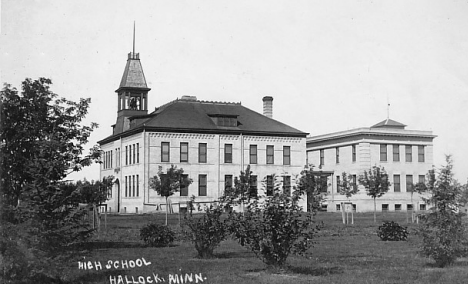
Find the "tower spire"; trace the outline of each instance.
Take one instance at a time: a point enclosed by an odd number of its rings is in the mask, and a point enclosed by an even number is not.
[[[135,20],[134,22],[133,37],[133,53],[135,56]]]

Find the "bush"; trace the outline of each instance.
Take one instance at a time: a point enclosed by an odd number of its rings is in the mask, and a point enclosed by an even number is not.
[[[426,203],[434,205],[430,213],[421,216],[421,224],[418,233],[422,236],[423,242],[421,249],[422,254],[435,260],[436,266],[443,267],[454,263],[457,258],[468,255],[468,231],[462,219],[465,214],[457,212],[462,202],[462,187],[453,177],[451,156],[446,156],[447,165],[440,168],[437,178],[434,170],[430,170],[428,174],[426,189],[431,194],[430,198],[425,199]]]
[[[148,246],[156,247],[160,247],[167,246],[173,242],[175,238],[175,234],[168,226],[150,223],[144,227],[140,230],[140,237],[144,242]]]
[[[403,241],[407,240],[409,233],[407,230],[407,227],[403,227],[398,224],[398,223],[391,221],[387,221],[382,224],[378,229],[377,234],[383,242],[384,241]]]
[[[228,230],[226,224],[220,219],[224,208],[220,206],[210,206],[206,211],[202,218],[195,218],[191,215],[187,217],[185,223],[190,230],[187,235],[194,244],[200,258],[208,258],[213,256],[214,249],[226,238]]]
[[[312,218],[312,214],[302,213],[301,209],[293,199],[281,193],[275,192],[273,196],[267,197],[263,203],[256,200],[249,204],[244,213],[232,213],[230,217],[231,223],[230,230],[241,245],[249,247],[268,267],[276,270],[281,269],[285,266],[286,260],[291,252],[298,255],[303,255],[313,244],[312,239],[320,226],[314,226],[314,222]]]

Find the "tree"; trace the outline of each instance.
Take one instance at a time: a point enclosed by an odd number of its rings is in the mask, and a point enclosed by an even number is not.
[[[233,212],[229,216],[230,230],[241,245],[247,247],[270,268],[277,271],[284,269],[288,257],[290,253],[302,255],[313,245],[312,240],[321,226],[316,225],[312,217],[315,211],[304,216],[298,202],[304,192],[300,190],[295,190],[292,196],[282,193],[278,186],[279,182],[274,182],[275,186],[272,195],[261,199],[255,199],[246,206],[245,214]]]
[[[246,171],[241,171],[239,176],[234,178],[234,186],[226,188],[223,195],[220,199],[221,202],[227,206],[232,206],[241,205],[241,211],[245,210],[244,209],[244,203],[250,201],[252,197],[254,200],[257,196],[257,192],[251,186],[253,183],[252,171],[250,169],[250,165],[248,165],[245,170]]]
[[[367,171],[364,171],[363,175],[360,175],[358,180],[360,184],[364,186],[368,195],[372,197],[374,201],[374,224],[376,221],[376,199],[384,195],[389,190],[390,184],[387,173],[384,168],[381,168],[377,166],[373,166],[372,168]]]
[[[314,165],[307,165],[301,172],[297,182],[297,196],[307,195],[307,212],[313,212],[319,209],[324,198],[321,193],[322,189],[327,187],[327,180],[321,172],[314,171]]]
[[[3,229],[0,246],[5,263],[12,263],[24,261],[26,265],[21,268],[16,265],[4,266],[8,271],[3,271],[3,276],[10,280],[33,278],[40,282],[52,278],[59,279],[64,257],[74,257],[70,252],[71,245],[86,239],[92,232],[82,219],[84,212],[78,208],[79,194],[75,187],[62,181],[71,172],[78,171],[100,158],[99,146],[94,146],[88,155],[84,155],[84,147],[92,131],[98,126],[94,123],[88,126],[81,125],[81,121],[85,118],[91,99],[81,99],[78,103],[61,98],[50,90],[51,80],[43,78],[37,80],[26,79],[22,84],[21,92],[6,83],[1,92],[1,132],[0,137],[1,159],[1,186],[2,192],[1,205]],[[12,250],[18,251],[16,258],[10,258]]]
[[[357,185],[353,179],[352,175],[350,175],[345,172],[343,172],[341,176],[341,178],[337,186],[338,188],[338,193],[346,196],[349,202],[351,196],[357,193],[358,189]],[[348,212],[346,212],[346,222],[348,217]],[[352,224],[353,222],[354,218],[352,216]],[[343,222],[345,222],[345,221],[343,218]],[[343,210],[346,210],[346,206],[345,209]],[[344,218],[344,214],[343,217]]]
[[[150,179],[149,184],[150,188],[156,191],[161,196],[165,197],[166,205],[166,217],[165,224],[167,227],[168,221],[168,198],[175,193],[179,191],[181,186],[189,186],[193,181],[186,176],[185,177],[183,168],[178,169],[177,166],[171,165],[172,166],[165,171],[167,172],[163,172],[162,166],[159,166],[159,170],[157,175]]]
[[[458,211],[460,206],[463,202],[462,187],[453,177],[453,167],[451,157],[447,155],[446,160],[446,166],[440,168],[436,179],[434,179],[434,183],[429,185],[428,189],[432,196],[426,199],[427,204],[434,204],[429,214],[421,215],[421,226],[419,230],[423,240],[423,244],[421,250],[424,255],[433,258],[439,267],[444,267],[451,264],[459,257],[468,255],[468,239],[467,235],[468,231],[462,219],[465,214]]]

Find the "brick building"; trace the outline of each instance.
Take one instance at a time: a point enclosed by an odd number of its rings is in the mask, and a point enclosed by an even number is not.
[[[426,206],[420,196],[415,192],[411,198],[411,185],[424,180],[427,173],[433,166],[433,140],[436,136],[431,131],[407,130],[405,125],[391,119],[387,119],[369,128],[361,128],[315,136],[307,138],[307,162],[316,166],[320,166],[322,170],[331,174],[328,178],[327,211],[333,212],[341,210],[341,202],[347,201],[346,196],[337,193],[337,184],[343,171],[352,175],[356,182],[359,175],[368,170],[374,165],[384,167],[388,174],[391,185],[389,192],[377,199],[377,210],[394,211],[415,209],[420,210],[427,210]],[[350,199],[357,212],[374,211],[373,199],[366,195],[365,188],[359,185],[359,192]]]
[[[117,92],[118,109],[116,123],[113,127],[113,134],[99,142],[103,151],[103,160],[100,171],[101,177],[114,175],[116,182],[107,202],[108,212],[133,213],[151,212],[157,209],[156,204],[162,204],[166,200],[148,187],[149,179],[156,175],[160,165],[165,170],[173,164],[184,171],[194,182],[187,188],[183,188],[170,199],[174,203],[180,203],[183,208],[193,194],[197,201],[213,201],[223,193],[224,188],[232,183],[234,178],[249,165],[257,180],[251,187],[258,188],[258,195],[266,195],[261,182],[269,175],[276,174],[286,188],[290,187],[295,175],[299,174],[305,165],[306,149],[306,133],[272,119],[272,97],[264,97],[264,114],[260,114],[236,103],[201,101],[194,97],[187,96],[177,99],[148,112],[149,91],[138,54],[129,52],[127,63]]]

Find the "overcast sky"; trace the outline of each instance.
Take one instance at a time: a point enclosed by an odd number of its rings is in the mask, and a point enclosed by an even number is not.
[[[132,49],[133,22],[136,21],[136,50],[139,54],[149,88],[149,110],[185,95],[191,95],[203,100],[238,102],[255,111],[262,112],[262,96],[273,96],[274,118],[300,130],[315,135],[373,125],[387,118],[387,101],[391,103],[390,118],[408,125],[406,129],[431,130],[437,137],[434,141],[434,158],[436,167],[444,164],[444,154],[453,154],[456,176],[464,184],[468,176],[468,0],[428,1],[369,1],[361,0],[339,1],[219,1],[110,1],[15,0],[1,2],[1,82],[18,87],[25,78],[47,77],[53,80],[53,92],[75,101],[82,97],[91,97],[92,102],[87,122],[97,122],[101,126],[91,136],[89,148],[99,140],[110,135],[117,116],[117,90],[126,64],[127,55]],[[99,179],[99,168],[94,166],[71,177]]]

